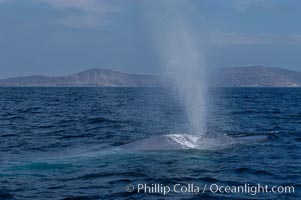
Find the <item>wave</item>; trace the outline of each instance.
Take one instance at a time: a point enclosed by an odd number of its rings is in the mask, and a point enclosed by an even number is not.
[[[253,136],[235,137],[230,137],[225,135],[203,136],[199,135],[179,134],[169,134],[167,135],[157,136],[145,139],[127,144],[121,146],[122,149],[133,150],[145,151],[168,150],[183,150],[194,149],[203,150],[220,149],[230,147],[234,145],[241,144],[248,144],[253,143],[264,142],[268,140],[268,137],[264,135]]]

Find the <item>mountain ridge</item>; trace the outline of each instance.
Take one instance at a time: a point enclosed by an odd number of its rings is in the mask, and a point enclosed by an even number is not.
[[[235,67],[221,68],[216,74],[215,78],[218,78],[219,81],[216,81],[216,85],[222,86],[233,87],[301,87],[301,72],[291,70],[277,67],[266,67],[258,65],[253,66],[245,67]]]
[[[5,87],[61,87],[75,87],[92,86],[115,87],[153,87],[158,86],[161,82],[160,78],[154,75],[132,74],[124,73],[107,69],[94,68],[69,75],[65,76],[52,76],[54,77],[40,75],[36,75],[17,77],[12,78],[0,79],[0,86]]]
[[[1,79],[0,80],[0,87],[159,87],[168,85],[168,82],[161,77],[155,75],[139,74],[133,74],[120,72],[108,69],[93,68],[91,69],[65,76],[52,76],[35,75]],[[286,69],[273,67],[267,67],[256,65],[257,66],[239,67],[233,67],[221,68],[209,74],[209,85],[220,87],[301,87],[301,72],[298,72]]]

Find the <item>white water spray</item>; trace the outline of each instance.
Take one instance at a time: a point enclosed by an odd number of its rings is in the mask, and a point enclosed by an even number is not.
[[[180,99],[183,103],[185,107],[187,116],[191,126],[192,132],[196,134],[202,134],[206,133],[206,90],[205,69],[204,60],[199,50],[194,46],[195,42],[191,35],[184,30],[180,30],[182,31],[176,33],[169,38],[166,48],[166,58],[165,56],[166,61],[164,64],[168,77],[176,88]]]
[[[171,8],[166,10],[167,17],[167,21],[163,22],[156,20],[157,25],[159,23],[160,28],[155,28],[159,33],[154,33],[157,42],[156,42],[162,62],[163,70],[172,84],[177,90],[179,98],[184,105],[191,129],[191,132],[195,134],[202,135],[206,133],[206,91],[205,68],[205,63],[203,55],[199,48],[198,41],[194,33],[193,29],[188,26],[183,17],[179,16],[182,10],[178,9],[177,3],[173,3]],[[170,6],[170,4],[165,4],[165,6]]]

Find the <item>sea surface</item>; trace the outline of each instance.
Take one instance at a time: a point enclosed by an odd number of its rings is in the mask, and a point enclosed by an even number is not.
[[[265,135],[268,139],[264,142],[232,145],[227,147],[208,150],[144,151],[133,151],[121,148],[123,145],[151,137],[169,134],[192,133],[185,112],[185,108],[178,99],[177,95],[173,90],[156,88],[0,88],[0,199],[37,200],[48,200],[140,199],[283,199],[301,199],[301,89],[295,88],[230,88],[210,89],[208,97],[207,120],[208,134],[221,134],[233,137]],[[253,186],[259,185],[278,186],[294,186],[294,193],[275,192],[253,194],[249,193],[236,193],[214,192],[209,189],[211,185],[236,187],[246,184]],[[191,183],[200,188],[200,192],[172,192],[165,194],[148,191],[138,191],[138,184],[156,185],[173,187],[176,183],[183,187]],[[133,192],[127,192],[127,188],[135,187]]]

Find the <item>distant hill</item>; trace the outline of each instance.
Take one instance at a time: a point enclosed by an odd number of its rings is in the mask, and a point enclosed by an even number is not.
[[[101,69],[96,68],[66,76],[54,77],[40,76],[38,75],[34,76],[18,77],[14,78],[0,79],[0,87],[75,87],[93,86],[100,87],[155,87],[164,86],[168,83],[156,75],[144,75],[123,73],[106,69]],[[222,68],[216,71],[211,75],[209,76],[210,84],[214,86],[229,87],[301,87],[301,72],[298,72],[280,68],[272,68],[260,66],[252,66],[250,67],[236,67]]]
[[[4,79],[0,79],[0,86],[14,86],[45,87],[76,87],[91,86],[114,87],[155,87],[161,85],[161,80],[157,76],[151,75],[146,75],[130,74],[118,72],[106,69],[101,69],[96,68],[67,76],[56,77],[38,76],[31,76],[11,78]]]
[[[224,68],[217,70],[213,77],[214,85],[228,87],[301,87],[301,72],[298,72],[281,68],[274,68],[259,66],[251,66],[249,67],[234,67]]]

